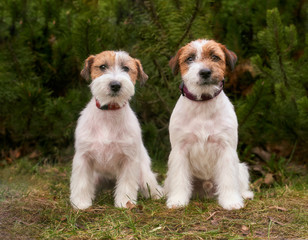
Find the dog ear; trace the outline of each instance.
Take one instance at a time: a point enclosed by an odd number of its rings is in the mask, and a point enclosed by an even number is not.
[[[82,73],[80,73],[83,78],[88,81],[90,80],[91,67],[94,61],[94,57],[95,57],[94,55],[90,55],[85,61],[84,67],[81,72]]]
[[[135,59],[136,64],[138,73],[137,78],[137,80],[139,80],[141,84],[141,85],[145,84],[146,80],[147,82],[148,76],[143,70],[143,68],[141,62],[137,59]]]
[[[182,48],[181,48],[174,57],[171,58],[169,62],[169,65],[172,70],[173,75],[177,75],[180,69],[179,62],[179,58],[182,52]]]
[[[237,56],[233,51],[229,50],[223,45],[221,45],[221,47],[225,54],[226,64],[229,69],[229,70],[231,73],[234,69],[235,65],[237,61]]]

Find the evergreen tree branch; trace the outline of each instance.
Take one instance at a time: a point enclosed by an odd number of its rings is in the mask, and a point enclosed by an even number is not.
[[[262,95],[264,87],[264,84],[262,84],[258,95],[255,100],[251,107],[245,116],[241,121],[240,123],[239,121],[239,126],[243,126],[248,119],[249,117],[252,113],[255,108],[259,102],[261,98],[260,96]]]
[[[154,4],[152,0],[143,0],[141,1],[144,8],[150,15],[153,22],[157,27],[159,29],[163,32],[164,32],[164,28],[160,22],[160,20],[156,11]]]
[[[89,33],[90,23],[90,19],[88,19],[88,21],[86,23],[85,35],[86,41],[86,56],[90,55],[89,39]]]
[[[160,105],[164,106],[164,107],[168,114],[170,116],[172,112],[170,108],[169,109],[168,104],[166,104],[167,101],[163,98],[155,86],[153,86],[154,91],[157,96],[161,102],[162,104]]]
[[[21,68],[21,65],[16,55],[16,53],[13,49],[12,44],[10,41],[7,41],[7,44],[4,44],[8,46],[7,49],[8,49],[14,65],[14,67],[16,70],[16,71],[21,78],[24,78],[25,76]]]
[[[169,91],[170,89],[169,84],[162,68],[159,64],[159,61],[158,63],[157,58],[156,60],[154,57],[153,62],[156,68],[159,73],[159,75],[163,80],[165,84],[165,85]]]
[[[179,10],[181,8],[180,4],[181,5],[179,0],[173,0],[174,3],[177,9]]]
[[[280,47],[279,43],[278,30],[276,26],[275,31],[275,39],[276,51],[278,58],[279,65],[281,72],[283,76],[283,80],[286,87],[289,89],[290,87],[288,83],[287,75],[286,74],[283,64],[282,60],[282,56]]]
[[[177,48],[181,45],[183,41],[187,36],[189,33],[193,23],[196,18],[201,1],[200,0],[196,0],[196,3],[194,11],[189,21],[185,31],[184,33],[176,45],[176,49]]]

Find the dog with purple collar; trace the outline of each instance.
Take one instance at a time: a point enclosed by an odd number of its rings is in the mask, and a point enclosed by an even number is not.
[[[193,193],[194,181],[212,182],[220,205],[226,210],[241,209],[244,205],[243,199],[253,199],[253,193],[249,189],[249,175],[247,166],[240,162],[237,154],[238,132],[237,118],[232,104],[223,90],[225,76],[232,71],[237,60],[237,56],[223,45],[212,40],[200,39],[189,43],[179,50],[169,63],[174,75],[180,73],[183,81],[180,86],[182,94],[176,104],[171,116],[169,128],[171,147],[171,152],[169,156],[167,176],[164,187],[167,198],[167,207],[172,208],[182,207],[187,205]]]

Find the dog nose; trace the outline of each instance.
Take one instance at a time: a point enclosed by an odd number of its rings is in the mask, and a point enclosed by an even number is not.
[[[117,81],[113,81],[108,85],[110,85],[110,89],[114,92],[118,92],[119,91],[121,87],[121,83]]]
[[[204,80],[210,77],[211,75],[211,70],[207,68],[204,68],[200,70],[199,73],[199,74]]]

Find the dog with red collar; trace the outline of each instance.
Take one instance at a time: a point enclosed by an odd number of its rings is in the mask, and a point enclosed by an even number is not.
[[[232,71],[237,60],[237,56],[223,45],[211,40],[200,39],[189,43],[178,51],[169,63],[174,75],[180,73],[183,81],[180,87],[182,93],[172,113],[169,126],[170,139],[172,149],[169,156],[167,177],[165,181],[165,192],[167,196],[167,207],[172,208],[182,207],[188,204],[193,192],[193,188],[195,179],[206,182],[212,182],[220,205],[226,210],[241,209],[244,205],[243,199],[253,198],[253,193],[249,189],[249,175],[247,166],[239,161],[237,153],[238,134],[237,130],[238,126],[237,119],[233,105],[223,91],[223,85],[225,76]]]
[[[139,60],[131,57],[125,51],[105,51],[96,55],[92,55],[87,58],[81,74],[86,80],[92,79],[90,86],[93,97],[79,117],[75,133],[75,153],[72,166],[72,171],[70,189],[70,200],[73,207],[77,209],[85,209],[91,206],[94,198],[96,189],[100,179],[111,180],[116,180],[116,185],[114,193],[115,203],[116,207],[126,208],[136,203],[138,189],[146,197],[150,196],[155,199],[162,197],[162,189],[158,184],[155,175],[151,169],[151,160],[143,143],[142,139],[140,126],[136,116],[130,107],[129,101],[135,92],[134,86],[137,80],[144,82],[149,78],[144,72],[141,64]]]

